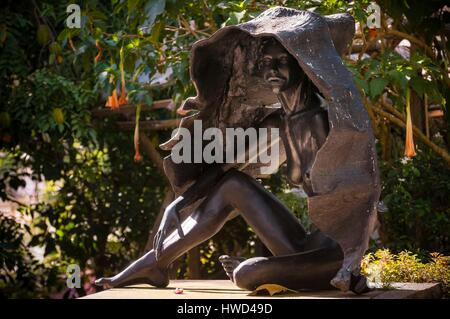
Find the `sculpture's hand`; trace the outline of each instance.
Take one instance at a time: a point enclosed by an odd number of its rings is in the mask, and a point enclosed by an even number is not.
[[[179,197],[169,205],[166,208],[159,227],[157,232],[154,238],[154,243],[153,247],[155,252],[156,259],[158,259],[162,250],[164,241],[169,231],[174,224],[177,227],[180,238],[184,238],[184,233],[182,228],[180,219],[179,214],[177,209],[177,205],[180,200],[182,200],[182,197]]]

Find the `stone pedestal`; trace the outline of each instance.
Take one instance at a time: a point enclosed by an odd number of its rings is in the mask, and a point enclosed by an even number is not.
[[[271,296],[249,296],[249,292],[236,287],[230,280],[172,280],[167,288],[157,288],[146,285],[137,285],[124,288],[116,288],[107,290],[84,297],[83,299],[192,299],[244,299],[267,298],[300,299],[437,299],[442,297],[442,292],[438,284],[434,283],[397,283],[392,285],[392,289],[387,290],[383,289],[376,289],[364,295],[356,295],[351,292],[343,293],[337,290],[321,291],[305,291],[293,294],[293,293]],[[175,294],[175,288],[183,288],[183,294]]]

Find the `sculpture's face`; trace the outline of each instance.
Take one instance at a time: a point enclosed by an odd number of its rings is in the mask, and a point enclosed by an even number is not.
[[[276,41],[269,41],[263,46],[262,50],[261,69],[264,80],[270,84],[275,94],[285,90],[298,83],[299,77],[301,70],[296,60]]]

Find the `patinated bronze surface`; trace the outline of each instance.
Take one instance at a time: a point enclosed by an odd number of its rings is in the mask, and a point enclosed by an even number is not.
[[[293,289],[324,289],[333,286],[344,291],[364,292],[367,288],[365,280],[359,273],[360,261],[366,249],[376,215],[376,207],[380,190],[373,135],[369,120],[351,76],[340,57],[350,45],[354,31],[354,19],[346,13],[323,17],[311,12],[275,7],[264,12],[253,20],[239,25],[222,28],[209,38],[195,43],[192,49],[191,66],[191,77],[196,86],[197,96],[186,101],[182,108],[198,110],[196,114],[182,120],[181,127],[192,130],[194,120],[202,120],[204,128],[217,127],[223,130],[228,127],[276,127],[280,129],[280,164],[286,160],[286,175],[293,185],[302,186],[308,196],[309,214],[318,231],[308,234],[296,218],[282,203],[255,180],[260,174],[261,163],[237,164],[174,163],[169,155],[164,161],[165,171],[178,198],[167,208],[155,239],[154,248],[115,277],[98,279],[98,284],[112,287],[138,283],[148,283],[155,286],[168,285],[167,268],[176,258],[217,233],[226,222],[240,214],[274,255],[266,258],[259,257],[246,260],[222,255],[221,261],[227,274],[240,288],[253,289],[263,283],[277,283]],[[169,151],[178,141],[176,136],[160,147]]]

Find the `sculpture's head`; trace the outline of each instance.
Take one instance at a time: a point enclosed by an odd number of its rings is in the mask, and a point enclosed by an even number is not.
[[[276,39],[272,37],[263,39],[261,48],[260,67],[261,74],[264,79],[272,88],[273,92],[277,94],[280,92],[297,85],[302,78],[303,72],[295,59]]]

